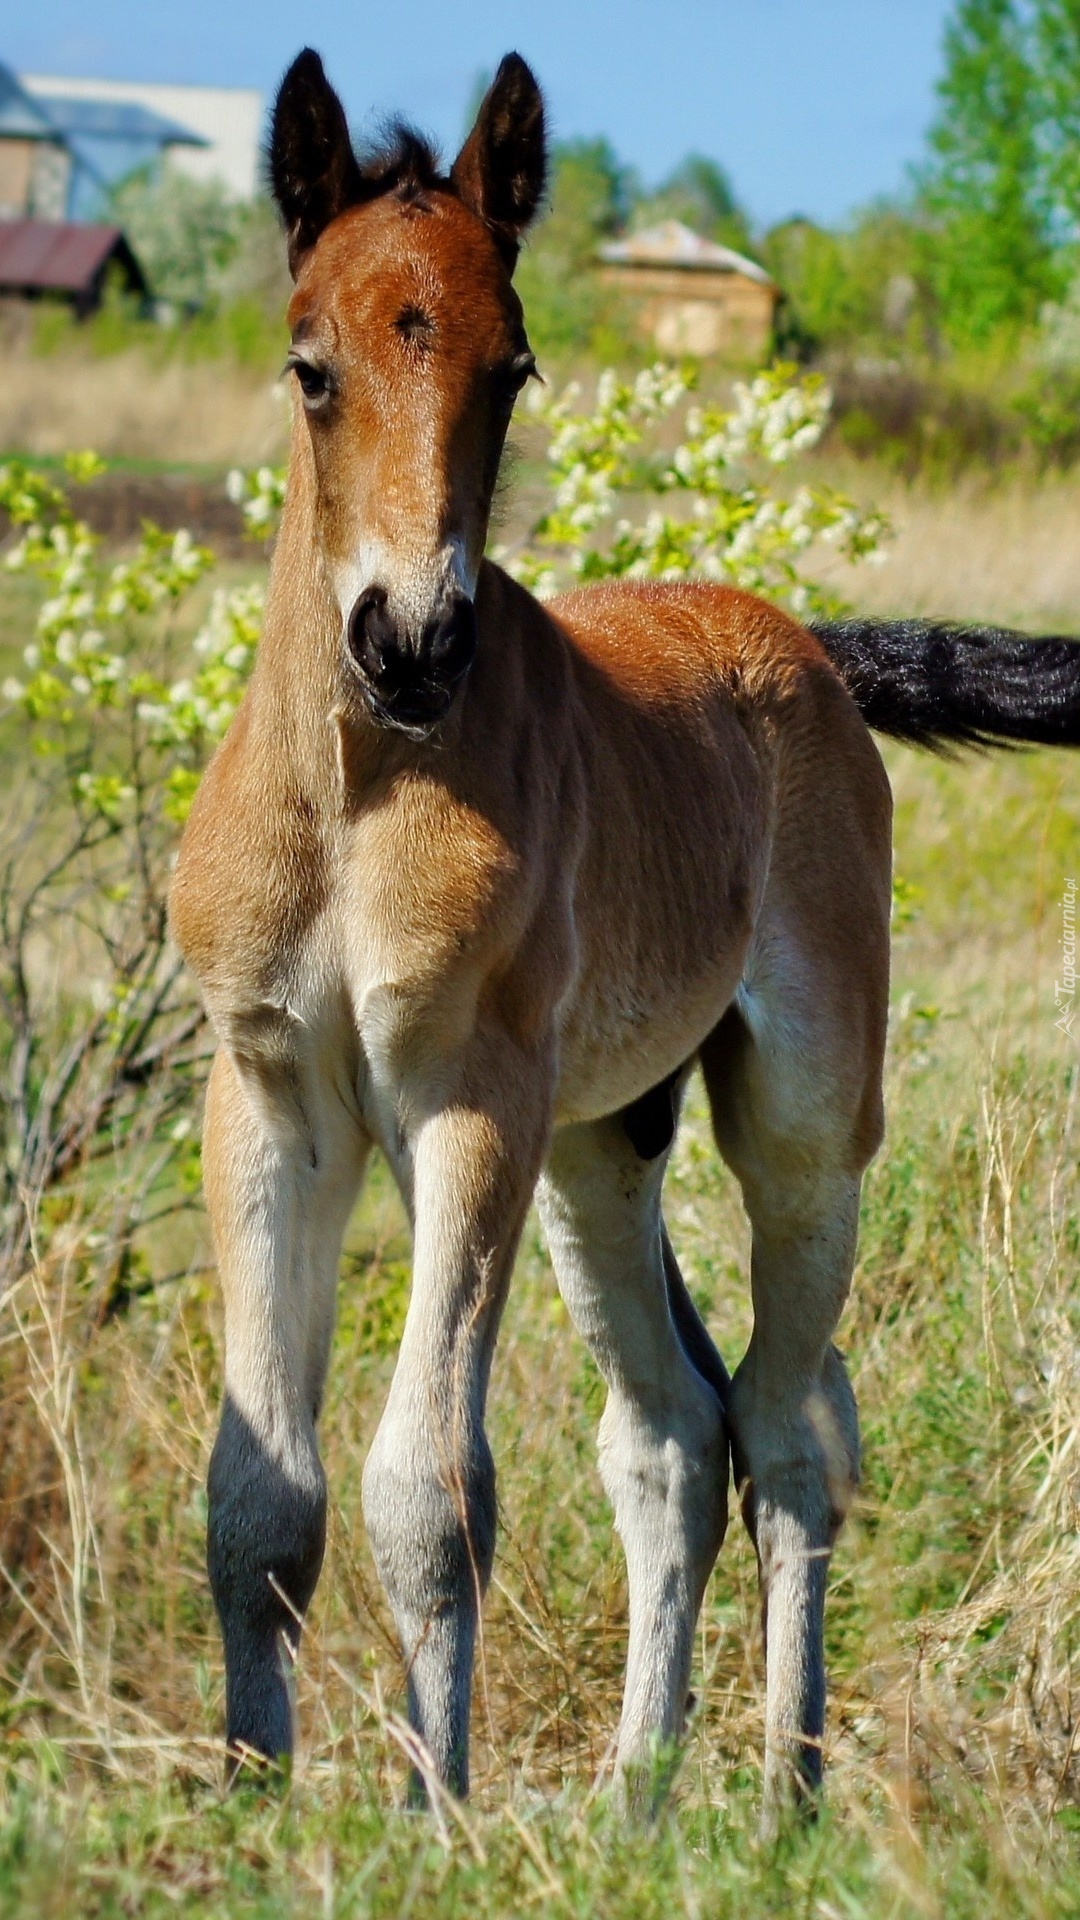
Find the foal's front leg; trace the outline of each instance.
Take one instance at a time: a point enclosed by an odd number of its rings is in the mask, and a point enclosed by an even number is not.
[[[341,1239],[363,1170],[368,1139],[331,1089],[316,1082],[302,1092],[296,1063],[257,1064],[222,1049],[215,1060],[208,1093],[204,1149],[205,1180],[225,1304],[225,1401],[209,1474],[208,1564],[226,1652],[227,1739],[234,1754],[247,1748],[274,1760],[291,1753],[293,1741],[289,1671],[299,1623],[317,1581],[324,1545],[326,1490],[315,1430],[331,1339]]]
[[[364,1511],[375,1559],[394,1612],[407,1665],[410,1718],[440,1778],[461,1796],[468,1791],[469,1712],[476,1626],[493,1561],[496,1521],[494,1465],[484,1430],[484,1412],[492,1356],[512,1265],[542,1155],[550,1098],[550,1073],[507,1042],[476,1045],[437,1108],[416,1126],[409,1141],[414,1222],[414,1283],[400,1353],[386,1408],[364,1470]]]

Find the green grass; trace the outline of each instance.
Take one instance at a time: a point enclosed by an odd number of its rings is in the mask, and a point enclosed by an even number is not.
[[[840,1334],[861,1399],[865,1452],[864,1488],[835,1560],[829,1614],[829,1783],[822,1821],[767,1851],[756,1842],[762,1710],[753,1554],[734,1520],[703,1609],[695,1683],[698,1699],[671,1811],[654,1833],[624,1831],[606,1798],[625,1644],[624,1574],[594,1460],[603,1386],[559,1304],[535,1223],[527,1229],[493,1380],[490,1431],[500,1471],[501,1540],[476,1687],[473,1802],[419,1817],[404,1811],[401,1668],[362,1530],[360,1473],[390,1377],[408,1291],[408,1234],[385,1167],[377,1166],[349,1234],[323,1444],[333,1493],[328,1553],[298,1675],[300,1750],[287,1791],[221,1796],[222,1672],[203,1566],[204,1477],[221,1385],[221,1320],[201,1221],[187,1219],[139,1249],[145,1276],[173,1274],[102,1325],[95,1321],[94,1214],[71,1213],[0,1321],[0,1558],[10,1578],[0,1596],[0,1915],[456,1916],[816,1916],[1065,1916],[1080,1912],[1080,1763],[1073,1675],[1080,1632],[1080,1469],[1072,1450],[1080,1408],[1080,1050],[1053,1027],[1062,881],[1080,865],[1080,778],[1063,755],[1011,756],[947,765],[894,750],[898,868],[907,884],[895,960],[887,1142],[866,1183],[858,1281]],[[719,1170],[696,1088],[669,1176],[668,1213],[687,1277],[731,1365],[748,1337],[747,1232],[731,1181]]]

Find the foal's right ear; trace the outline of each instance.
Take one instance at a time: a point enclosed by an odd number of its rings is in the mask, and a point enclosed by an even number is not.
[[[521,235],[534,218],[543,195],[547,169],[544,99],[531,69],[518,53],[505,55],[478,113],[478,118],[451,171],[451,180],[462,201],[488,225],[512,272]]]
[[[319,54],[307,48],[300,53],[284,77],[274,107],[269,156],[271,187],[286,226],[289,268],[295,279],[303,258],[332,219],[363,197],[362,180],[341,102],[327,80]]]

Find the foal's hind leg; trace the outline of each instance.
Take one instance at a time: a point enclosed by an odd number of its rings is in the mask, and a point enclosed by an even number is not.
[[[329,1088],[310,1087],[301,1100],[295,1073],[247,1060],[243,1067],[223,1048],[215,1060],[208,1096],[204,1152],[206,1187],[219,1262],[226,1321],[225,1401],[209,1474],[208,1564],[224,1641],[227,1696],[227,1739],[234,1752],[247,1747],[273,1760],[291,1752],[293,1737],[288,1670],[301,1616],[315,1588],[323,1553],[327,1488],[314,1434],[330,1346],[341,1239],[364,1165],[366,1138]]]
[[[836,1052],[810,1012],[796,1014],[797,994],[766,1007],[747,998],[748,1019],[732,1010],[701,1052],[718,1142],[740,1181],[753,1229],[752,1274],[754,1329],[748,1350],[733,1379],[729,1405],[733,1462],[742,1509],[759,1557],[766,1653],[766,1740],[764,1828],[774,1830],[781,1801],[820,1783],[825,1714],[824,1605],[829,1554],[857,1483],[859,1450],[856,1404],[842,1360],[831,1342],[849,1288],[856,1243],[861,1172],[881,1138],[879,1069],[884,1007],[864,1024],[858,980],[850,981],[852,1025],[874,1035],[852,1071],[839,1072]]]
[[[647,1162],[634,1148],[620,1116],[566,1128],[555,1137],[537,1198],[561,1291],[610,1388],[600,1431],[600,1466],[627,1558],[631,1639],[616,1766],[628,1797],[640,1811],[652,1805],[658,1782],[645,1769],[682,1733],[697,1614],[727,1524],[728,1447],[721,1398],[727,1377],[686,1293],[664,1232],[660,1203],[667,1148]],[[687,1355],[696,1342],[698,1366]]]

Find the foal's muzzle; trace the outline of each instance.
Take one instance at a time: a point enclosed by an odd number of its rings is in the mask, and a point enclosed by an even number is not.
[[[477,642],[475,612],[471,599],[457,594],[444,612],[428,621],[417,642],[390,607],[385,589],[375,586],[363,594],[352,609],[346,628],[347,648],[375,720],[423,739],[447,714],[457,689],[474,660]]]

